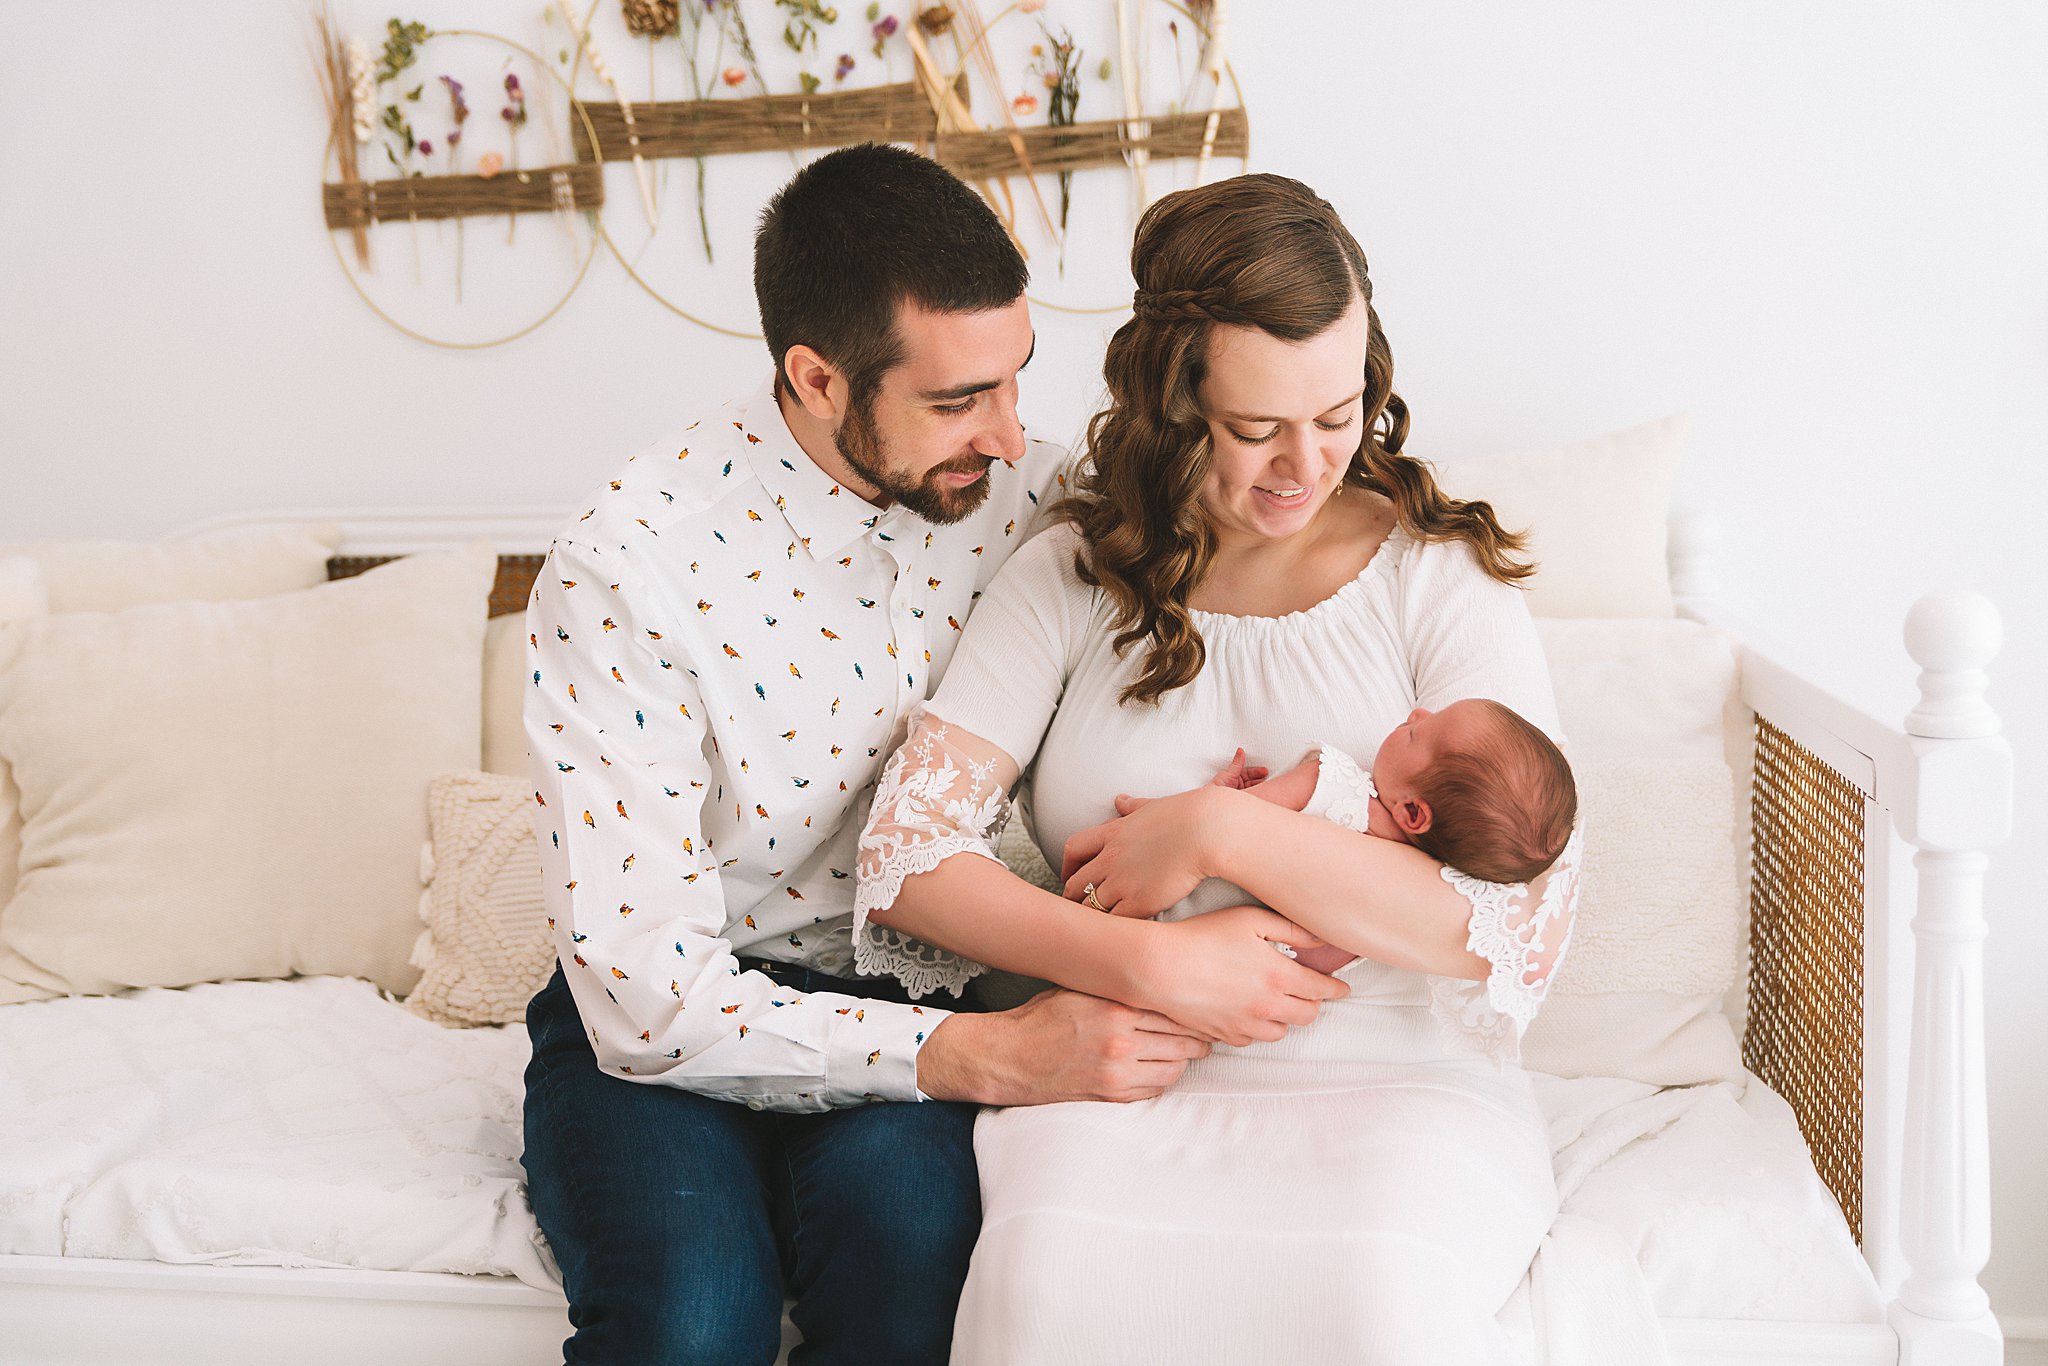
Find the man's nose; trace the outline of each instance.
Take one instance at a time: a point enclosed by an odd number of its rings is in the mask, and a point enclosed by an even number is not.
[[[977,453],[1002,460],[1012,466],[1023,457],[1026,446],[1023,426],[1018,414],[1016,394],[1012,386],[1004,386],[995,391],[995,401],[988,405],[988,421],[977,435],[973,445]]]

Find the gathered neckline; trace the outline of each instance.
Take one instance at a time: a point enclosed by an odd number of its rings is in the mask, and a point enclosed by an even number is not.
[[[1326,597],[1309,606],[1278,616],[1231,614],[1189,608],[1190,616],[1207,640],[1230,635],[1264,636],[1299,632],[1336,611],[1339,604],[1351,605],[1392,570],[1393,565],[1413,542],[1397,521],[1364,566],[1351,578]]]

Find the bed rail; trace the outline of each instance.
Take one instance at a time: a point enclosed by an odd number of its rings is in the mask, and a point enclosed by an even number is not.
[[[1712,601],[1713,526],[1698,514],[1680,514],[1671,527],[1672,583],[1681,614],[1726,629],[1739,643],[1743,698],[1758,717],[1752,804],[1750,1016],[1744,1039],[1744,1061],[1792,1103],[1820,1173],[1840,1200],[1888,1301],[1904,1364],[1970,1366],[2002,1360],[2002,1339],[1978,1278],[1989,1255],[1989,1186],[1982,977],[1986,851],[2011,834],[2012,759],[1987,700],[1985,668],[2001,645],[1999,614],[1982,596],[1951,591],[1922,597],[1906,616],[1905,644],[1920,671],[1918,701],[1901,723],[1884,723],[1778,661],[1753,631]],[[1911,875],[1893,876],[1895,846],[1911,850]]]

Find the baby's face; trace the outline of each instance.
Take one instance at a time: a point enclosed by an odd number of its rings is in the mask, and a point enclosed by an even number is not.
[[[1485,712],[1471,702],[1461,700],[1435,712],[1418,707],[1384,740],[1376,755],[1371,776],[1383,802],[1399,802],[1416,792],[1416,780],[1440,754],[1474,743],[1485,729]]]

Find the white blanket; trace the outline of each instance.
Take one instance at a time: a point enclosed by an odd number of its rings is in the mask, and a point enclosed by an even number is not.
[[[414,1017],[359,980],[314,978],[214,985],[0,1007],[0,1253],[261,1265],[299,1265],[511,1275],[541,1287],[558,1284],[522,1189],[520,1109],[527,1044],[521,1028],[447,1030]],[[1537,1095],[1549,1125],[1565,1215],[1508,1318],[1527,1342],[1547,1304],[1549,1340],[1568,1341],[1545,1270],[1577,1297],[1645,1295],[1661,1317],[1881,1322],[1878,1290],[1808,1159],[1786,1104],[1758,1082],[1660,1090],[1631,1082],[1536,1077]]]
[[[448,1031],[403,1011],[364,980],[313,978],[145,990],[117,998],[71,999],[0,1008],[0,1252],[191,1263],[342,1267],[512,1275],[544,1288],[558,1283],[522,1190],[520,1077],[528,1046],[520,1029]]]

